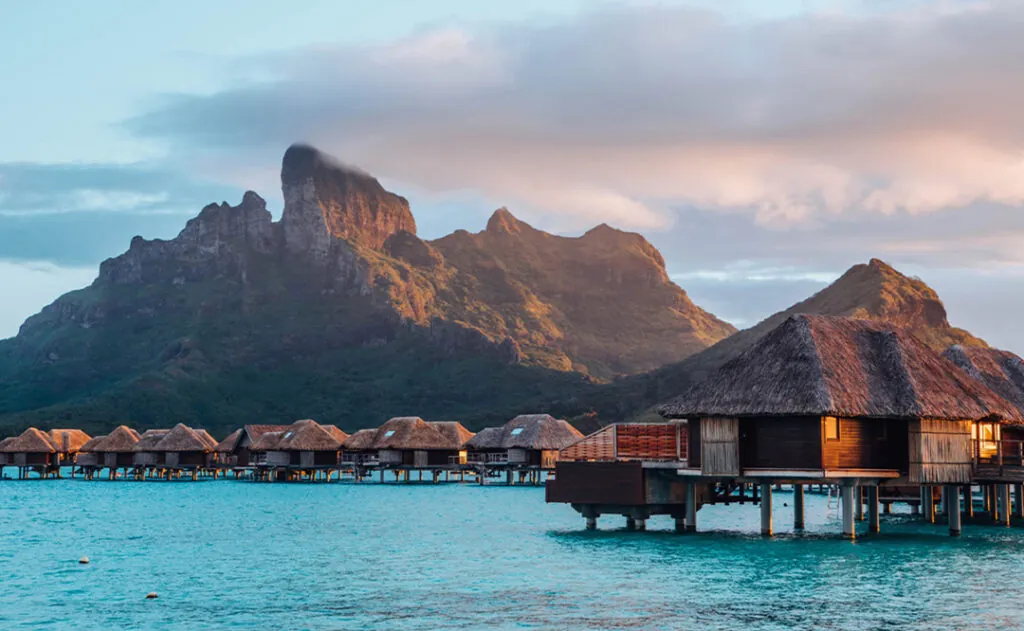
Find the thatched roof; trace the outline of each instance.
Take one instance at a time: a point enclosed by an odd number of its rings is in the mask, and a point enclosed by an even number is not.
[[[461,423],[453,421],[441,421],[428,423],[440,431],[440,433],[446,437],[451,445],[455,448],[460,448],[468,442],[474,435],[474,433],[465,428]]]
[[[503,427],[487,427],[478,432],[467,442],[466,447],[473,450],[502,449],[502,440],[504,436]]]
[[[344,443],[344,441],[348,439],[349,435],[345,432],[334,425],[320,425],[326,431],[340,443]]]
[[[983,383],[1024,413],[1024,360],[1012,352],[990,348],[966,347],[955,345],[946,350],[943,356],[964,370],[967,374]]]
[[[214,451],[219,443],[211,436],[207,430],[203,429],[193,429],[193,432],[206,444],[210,451]]]
[[[82,430],[74,429],[52,429],[48,433],[51,442],[59,453],[75,453],[92,438]]]
[[[93,446],[92,451],[106,453],[125,453],[134,451],[134,447],[140,441],[140,436],[137,431],[126,426],[122,425],[113,430],[98,446]]]
[[[212,449],[206,440],[199,435],[195,430],[183,424],[179,423],[166,434],[151,451],[164,452],[207,452]]]
[[[247,434],[251,443],[256,443],[263,434],[270,432],[283,432],[290,426],[286,425],[254,424],[248,424],[243,427],[244,434]]]
[[[684,394],[659,409],[666,417],[819,415],[872,418],[893,418],[978,419],[995,416],[1016,423],[1024,422],[1019,410],[985,385],[969,377],[916,339],[911,333],[879,322],[837,317],[800,315],[792,316],[740,356],[731,361]]]
[[[93,437],[79,448],[79,453],[99,452],[98,448],[108,437],[108,435],[99,436]]]
[[[261,433],[258,439],[250,446],[250,450],[256,452],[276,451],[285,431],[273,432],[269,431]]]
[[[29,428],[20,435],[11,439],[2,448],[3,452],[8,453],[54,453],[57,451],[47,434],[35,428]]]
[[[441,432],[439,428],[418,417],[398,417],[391,419],[377,429],[372,446],[375,449],[416,450],[445,450],[458,449],[460,445],[455,445],[453,439]]]
[[[243,432],[243,428],[240,428],[231,433],[219,443],[216,446],[213,451],[221,453],[228,453],[234,451],[235,448]]]
[[[134,446],[132,450],[135,452],[147,452],[156,451],[156,447],[161,440],[168,434],[170,430],[164,429],[150,429],[141,434],[139,441]]]
[[[582,439],[583,435],[564,420],[557,419],[547,414],[519,415],[499,428],[489,428],[476,435],[466,446],[471,449],[505,449],[514,448],[540,450],[559,450],[569,446]],[[487,435],[477,441],[486,431]]]
[[[348,437],[342,444],[343,449],[352,451],[369,450],[373,449],[377,429],[372,428],[358,430]]]
[[[340,451],[342,443],[315,421],[307,419],[298,421],[289,427],[282,435],[276,447],[280,451]]]

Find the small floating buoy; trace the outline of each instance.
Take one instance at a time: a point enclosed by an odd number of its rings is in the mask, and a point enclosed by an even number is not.
[[[155,592],[151,592],[146,595],[146,599],[157,599],[158,597],[157,593]]]
[[[79,559],[78,563],[81,564],[89,564],[90,562],[89,558],[86,556],[84,556]]]

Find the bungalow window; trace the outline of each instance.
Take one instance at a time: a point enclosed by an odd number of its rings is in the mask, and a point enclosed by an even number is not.
[[[836,441],[840,440],[839,419],[834,417],[826,417],[824,421],[825,425],[824,433],[826,441]]]
[[[389,430],[385,433],[384,437],[386,438],[389,438],[395,434],[395,430]]]
[[[524,428],[516,428],[510,431],[512,436],[516,436],[522,433],[523,429]]]

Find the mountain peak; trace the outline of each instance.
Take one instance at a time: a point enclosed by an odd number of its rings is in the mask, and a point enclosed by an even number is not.
[[[522,233],[524,228],[531,227],[517,218],[505,207],[501,207],[494,212],[488,221],[486,229],[486,233],[497,234],[518,234]]]
[[[281,174],[285,205],[282,215],[286,244],[292,251],[306,251],[325,258],[335,238],[379,250],[390,236],[400,231],[416,234],[416,225],[407,200],[386,190],[377,179],[364,171],[344,164],[308,145],[294,144],[285,152]]]

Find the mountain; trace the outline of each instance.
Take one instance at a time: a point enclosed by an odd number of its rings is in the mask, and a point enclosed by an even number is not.
[[[799,314],[839,316],[881,321],[904,327],[928,346],[940,353],[952,345],[971,347],[988,347],[985,342],[966,331],[950,325],[945,308],[936,292],[921,280],[904,275],[883,261],[872,259],[869,263],[855,265],[829,286],[805,300],[678,362],[666,365],[649,373],[622,379],[611,385],[597,389],[583,399],[582,404],[595,409],[602,423],[650,414],[650,408],[681,393],[727,362],[745,351],[792,315]]]
[[[222,432],[246,422],[286,422],[309,417],[350,429],[377,424],[395,414],[461,419],[470,424],[500,421],[522,411],[577,409],[576,398],[603,380],[641,372],[687,357],[732,334],[735,329],[699,308],[668,278],[661,255],[642,236],[600,226],[575,239],[537,231],[501,208],[479,234],[460,231],[436,241],[419,239],[407,199],[388,191],[370,174],[341,164],[313,148],[295,144],[284,154],[281,173],[285,206],[276,223],[259,194],[247,191],[238,205],[209,204],[172,240],[133,238],[127,252],[103,262],[93,285],[64,295],[25,322],[16,337],[0,342],[0,425],[15,429],[31,423],[105,429],[123,422],[144,428],[182,422]]]

